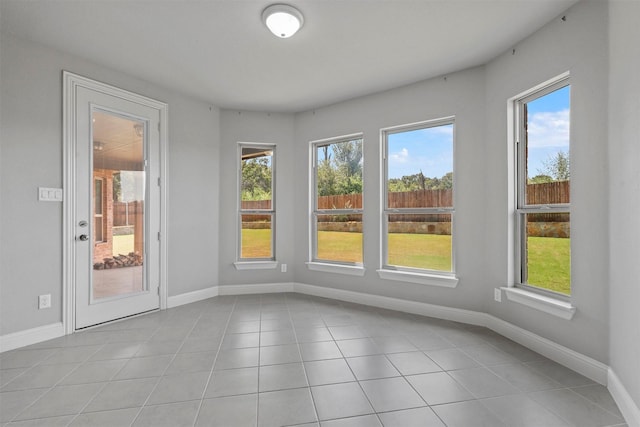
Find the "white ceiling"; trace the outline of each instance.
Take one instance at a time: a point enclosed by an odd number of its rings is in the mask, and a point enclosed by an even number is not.
[[[497,55],[506,51],[574,4],[578,0],[287,0],[304,14],[305,26],[291,39],[279,39],[272,35],[261,22],[261,11],[277,0],[165,0],[0,0],[0,27],[3,31],[60,49],[157,84],[174,89],[224,108],[280,112],[298,112],[483,64]]]

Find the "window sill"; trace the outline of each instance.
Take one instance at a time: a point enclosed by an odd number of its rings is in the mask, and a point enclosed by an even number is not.
[[[316,262],[307,262],[306,264],[309,270],[349,275],[356,276],[364,276],[365,270],[363,266],[359,265],[345,265],[328,263]]]
[[[259,270],[272,269],[276,269],[278,265],[278,261],[243,261],[239,262],[234,262],[234,267],[235,265],[236,270]]]
[[[453,288],[457,286],[459,279],[455,276],[410,272],[395,270],[381,269],[377,271],[380,278],[388,280],[400,281],[425,285],[434,286]]]
[[[508,300],[512,301],[566,320],[571,320],[576,312],[576,307],[571,305],[571,303],[563,301],[557,299],[521,289],[519,289],[512,287],[503,287],[500,289],[504,290]]]

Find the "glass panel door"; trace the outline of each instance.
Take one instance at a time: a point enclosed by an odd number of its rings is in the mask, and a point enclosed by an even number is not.
[[[145,262],[145,241],[144,243],[146,178],[145,161],[145,122],[94,108],[92,112],[92,165],[93,192],[91,204],[93,208],[92,257],[91,302],[146,291],[144,268]]]

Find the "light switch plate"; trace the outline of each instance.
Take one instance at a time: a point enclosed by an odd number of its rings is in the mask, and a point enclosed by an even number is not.
[[[52,188],[38,187],[38,201],[44,201],[63,202],[63,190],[60,188]]]

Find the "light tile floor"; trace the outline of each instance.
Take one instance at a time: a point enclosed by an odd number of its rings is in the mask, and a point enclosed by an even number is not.
[[[121,321],[0,355],[0,426],[286,426],[299,425],[330,427],[359,426],[492,426],[624,426],[624,420],[606,388],[484,328],[297,294],[271,294],[243,296],[225,296]]]

